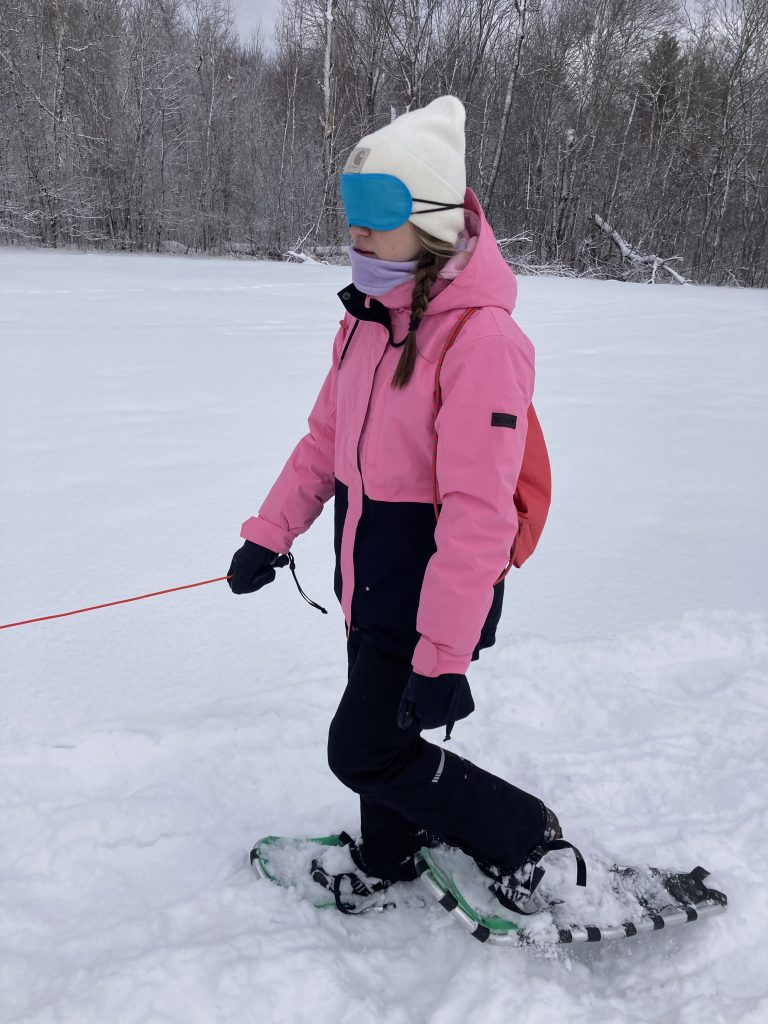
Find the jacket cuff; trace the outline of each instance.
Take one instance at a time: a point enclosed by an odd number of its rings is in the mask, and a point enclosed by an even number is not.
[[[465,674],[470,664],[471,658],[471,652],[464,655],[458,655],[439,646],[422,636],[415,647],[412,659],[412,666],[414,671],[421,675],[429,677],[436,677],[445,673],[460,674]]]
[[[293,540],[286,532],[263,518],[255,516],[244,521],[239,535],[244,539],[261,545],[266,548],[275,552],[284,554],[289,551]]]

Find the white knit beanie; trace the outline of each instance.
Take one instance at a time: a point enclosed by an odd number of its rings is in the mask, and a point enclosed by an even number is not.
[[[384,127],[364,137],[351,152],[344,169],[345,173],[369,173],[390,174],[402,180],[414,198],[445,204],[463,204],[466,185],[464,124],[466,111],[460,100],[449,94],[436,99],[424,107],[404,114]],[[429,205],[414,201],[414,211],[408,220],[437,238],[455,244],[464,225],[464,212],[462,208],[420,213],[416,211],[430,209]]]

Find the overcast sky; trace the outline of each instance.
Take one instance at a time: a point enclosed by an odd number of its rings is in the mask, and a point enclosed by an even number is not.
[[[273,26],[281,0],[232,0],[232,4],[236,22],[241,35],[246,37],[261,21],[263,41],[269,45]]]

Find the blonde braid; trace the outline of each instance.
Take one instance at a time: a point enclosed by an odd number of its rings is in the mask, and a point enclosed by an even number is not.
[[[416,354],[416,332],[427,307],[431,290],[441,268],[440,258],[430,252],[426,251],[420,256],[415,275],[415,281],[412,298],[409,328],[392,382],[393,387],[402,388],[409,382],[415,364]]]
[[[411,314],[408,333],[402,344],[403,350],[391,383],[393,387],[402,388],[409,382],[414,368],[417,353],[416,342],[416,332],[428,305],[432,288],[440,273],[458,249],[455,245],[433,236],[414,224],[416,234],[423,248],[416,268],[414,288],[412,294]]]

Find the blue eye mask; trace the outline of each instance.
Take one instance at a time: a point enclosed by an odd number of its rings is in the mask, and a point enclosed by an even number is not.
[[[399,178],[389,174],[365,173],[342,173],[340,180],[340,190],[348,224],[380,231],[387,231],[401,226],[413,215],[437,212],[463,207],[463,203],[447,204],[437,201],[412,197],[408,188]],[[413,203],[429,204],[429,209],[413,211]]]

